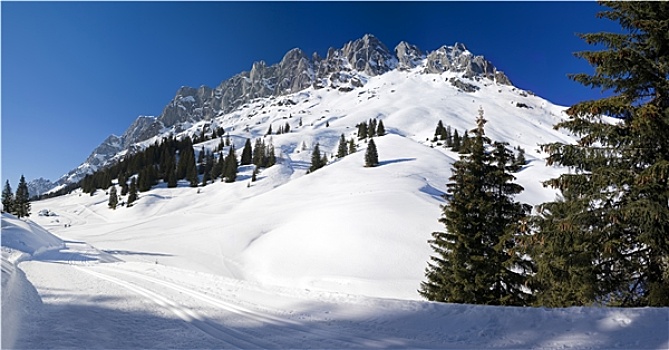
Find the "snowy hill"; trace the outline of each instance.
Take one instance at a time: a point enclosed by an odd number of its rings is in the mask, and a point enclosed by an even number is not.
[[[277,164],[261,171],[256,182],[251,182],[252,166],[241,166],[235,183],[216,182],[192,189],[185,180],[170,190],[164,182],[141,194],[132,207],[108,208],[108,195],[100,190],[91,195],[78,191],[33,203],[31,220],[61,239],[35,245],[56,248],[32,255],[17,268],[3,252],[3,287],[21,290],[31,311],[18,329],[6,329],[12,336],[8,347],[211,348],[349,348],[354,347],[441,348],[669,348],[669,315],[666,309],[542,308],[485,307],[424,302],[417,292],[432,251],[427,243],[433,231],[444,230],[438,220],[452,165],[459,155],[432,140],[438,121],[461,133],[472,128],[479,108],[485,111],[487,137],[525,148],[527,163],[515,176],[525,190],[517,199],[533,205],[554,199],[556,193],[540,184],[565,170],[546,166],[537,145],[554,141],[575,142],[572,136],[552,127],[564,118],[564,108],[517,88],[489,62],[458,44],[425,54],[410,44],[400,43],[393,54],[370,35],[328,52],[328,58],[308,58],[299,50],[291,50],[280,64],[268,66],[262,63],[212,89],[182,88],[160,117],[142,117],[120,137],[112,136],[67,178],[74,181],[88,172],[122,159],[124,155],[147,147],[167,136],[196,136],[223,128],[240,156],[245,140],[262,138],[276,148]],[[371,168],[363,167],[367,140],[358,140],[356,125],[371,119],[383,121],[388,135],[375,138],[380,164]],[[35,224],[3,216],[3,251],[16,251],[16,240],[5,240],[5,227],[37,231]],[[334,158],[341,135],[357,140],[357,152],[340,159]],[[307,174],[315,144],[329,159],[327,166]],[[193,145],[195,153],[215,151],[224,140],[217,137]],[[6,271],[26,271],[21,279],[4,279]],[[270,126],[275,132],[288,124],[291,131],[266,136]],[[58,322],[60,332],[40,332]],[[82,327],[94,327],[95,332],[81,332]],[[38,216],[43,209],[56,216]]]
[[[253,63],[251,70],[240,73],[222,82],[215,88],[203,86],[198,88],[181,87],[158,117],[140,116],[121,136],[111,135],[99,145],[81,165],[59,179],[56,184],[61,186],[79,181],[86,175],[114,162],[116,153],[135,150],[136,144],[169,131],[180,132],[188,128],[193,123],[212,120],[223,115],[233,112],[254,101],[265,100],[262,104],[271,104],[272,99],[291,95],[310,89],[332,89],[344,92],[356,92],[346,95],[350,99],[355,99],[370,78],[383,76],[390,72],[407,71],[432,76],[450,72],[448,83],[457,89],[473,92],[478,88],[469,81],[485,79],[497,85],[511,86],[510,80],[489,61],[468,51],[463,44],[457,43],[453,46],[443,46],[431,52],[424,53],[417,47],[405,42],[399,42],[393,53],[373,35],[368,34],[359,39],[348,42],[338,49],[330,48],[324,58],[315,53],[309,57],[298,48],[290,50],[280,62],[270,65],[262,61]],[[433,89],[430,85],[417,87],[421,89]]]
[[[539,183],[559,173],[559,169],[545,167],[537,144],[556,141],[574,141],[571,137],[553,129],[553,125],[562,119],[562,108],[508,85],[499,85],[487,78],[468,80],[475,92],[465,92],[450,83],[454,79],[464,79],[459,72],[425,74],[421,65],[412,69],[396,70],[366,79],[364,86],[349,92],[330,88],[317,89],[312,87],[291,95],[257,99],[233,111],[210,120],[182,124],[134,146],[141,149],[171,133],[177,135],[200,135],[202,131],[224,128],[239,153],[247,138],[263,137],[272,125],[275,131],[288,122],[291,132],[264,137],[276,147],[278,164],[262,172],[257,182],[248,187],[251,169],[243,166],[237,183],[209,185],[198,191],[190,188],[167,189],[162,185],[143,196],[135,207],[110,212],[102,192],[90,199],[73,195],[35,203],[34,208],[58,207],[67,202],[79,209],[81,205],[108,219],[87,224],[96,226],[96,238],[76,235],[77,228],[68,229],[68,234],[106,249],[122,249],[126,241],[143,240],[171,257],[183,256],[183,249],[202,252],[193,258],[166,263],[248,280],[388,297],[415,299],[430,252],[427,243],[431,232],[442,229],[437,221],[452,163],[459,155],[430,141],[439,120],[462,133],[473,127],[477,109],[483,107],[489,122],[485,127],[488,136],[526,149],[527,165],[517,174],[519,183],[527,189],[518,198],[534,205],[554,198],[555,193]],[[335,153],[341,134],[355,138],[355,125],[373,118],[383,121],[389,134],[376,139],[381,165],[377,168],[362,168],[366,141],[359,141],[359,151],[308,175],[311,152],[316,142],[327,155]],[[216,138],[194,146],[195,151],[214,151],[222,140]],[[184,240],[182,222],[188,222],[188,240]]]

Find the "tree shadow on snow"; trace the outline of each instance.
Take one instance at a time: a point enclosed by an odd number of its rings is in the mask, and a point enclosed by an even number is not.
[[[390,164],[406,162],[414,161],[417,159],[415,158],[400,158],[396,159],[384,160],[379,162],[379,166],[382,166]]]

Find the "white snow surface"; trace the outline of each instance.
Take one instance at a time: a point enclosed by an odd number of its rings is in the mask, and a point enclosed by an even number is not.
[[[542,187],[541,182],[565,170],[545,166],[537,144],[556,141],[573,142],[573,138],[551,127],[563,117],[563,108],[510,86],[497,86],[487,79],[472,83],[481,88],[475,93],[460,92],[448,83],[449,73],[434,75],[394,71],[368,80],[365,86],[346,93],[332,89],[308,90],[289,96],[257,100],[233,112],[210,121],[193,123],[183,134],[197,134],[205,124],[225,127],[240,155],[245,139],[263,136],[271,123],[276,131],[288,121],[292,132],[265,138],[276,147],[279,164],[261,171],[256,182],[250,182],[252,167],[242,166],[235,184],[218,182],[196,189],[184,183],[172,190],[161,184],[142,194],[133,207],[107,208],[108,196],[101,190],[91,196],[77,191],[67,195],[32,203],[31,222],[2,216],[2,348],[11,348],[554,348],[669,348],[669,308],[575,308],[555,309],[477,306],[426,302],[417,293],[432,251],[427,243],[433,231],[444,230],[438,220],[452,164],[458,155],[431,142],[438,119],[460,131],[472,128],[480,105],[485,111],[487,136],[525,147],[528,163],[516,176],[526,190],[517,198],[534,205],[555,198],[555,191]],[[337,160],[310,174],[306,174],[315,142],[330,156],[336,150],[340,134],[353,138],[356,124],[373,117],[382,120],[390,135],[375,138],[380,160],[379,167],[363,168],[366,142],[358,142],[359,152]],[[218,139],[193,146],[197,152],[216,148]],[[55,212],[58,216],[37,216],[42,208]],[[517,101],[532,108],[516,108]]]

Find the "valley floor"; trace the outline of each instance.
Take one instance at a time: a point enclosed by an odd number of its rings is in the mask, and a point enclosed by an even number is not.
[[[157,348],[487,348],[668,348],[669,309],[628,309],[582,308],[557,309],[472,306],[377,298],[343,293],[271,286],[162,265],[156,256],[154,262],[124,262],[123,256],[144,255],[147,261],[151,256],[140,251],[101,251],[84,242],[64,239],[64,246],[42,252],[19,264],[19,269],[12,270],[7,261],[3,261],[3,300],[2,347],[22,349],[63,348],[102,348],[106,349]],[[3,216],[3,229],[9,227],[4,221],[17,220]]]

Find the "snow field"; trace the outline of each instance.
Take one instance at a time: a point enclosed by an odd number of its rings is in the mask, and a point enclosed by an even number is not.
[[[252,167],[242,166],[235,184],[216,183],[195,189],[183,182],[174,190],[161,184],[142,194],[132,208],[108,209],[104,190],[90,196],[80,192],[32,203],[33,214],[48,208],[58,216],[31,216],[32,223],[2,215],[3,348],[514,348],[669,348],[669,312],[666,308],[622,309],[588,308],[549,309],[474,306],[424,302],[417,292],[432,251],[427,243],[433,231],[444,230],[438,221],[452,165],[459,155],[431,143],[438,120],[460,132],[473,127],[479,106],[485,110],[487,136],[525,148],[528,163],[516,176],[525,190],[517,199],[533,205],[554,199],[556,192],[540,184],[565,170],[546,167],[537,144],[556,141],[573,142],[573,137],[552,128],[563,117],[563,108],[509,86],[497,86],[486,80],[471,83],[480,88],[472,94],[459,91],[448,83],[449,73],[434,75],[395,71],[369,79],[364,87],[345,93],[330,89],[308,90],[289,96],[257,100],[240,109],[211,121],[193,123],[183,134],[198,134],[205,123],[225,128],[240,155],[246,138],[262,137],[271,123],[275,131],[288,121],[292,132],[264,137],[275,146],[278,164],[260,172],[257,182],[250,182]],[[363,168],[366,141],[358,141],[358,151],[310,174],[306,174],[315,142],[329,156],[336,152],[340,134],[355,138],[356,124],[372,118],[382,119],[389,135],[375,138],[381,165],[373,168]],[[219,139],[195,145],[195,151],[216,149]],[[288,99],[295,103],[279,105],[279,101]]]

